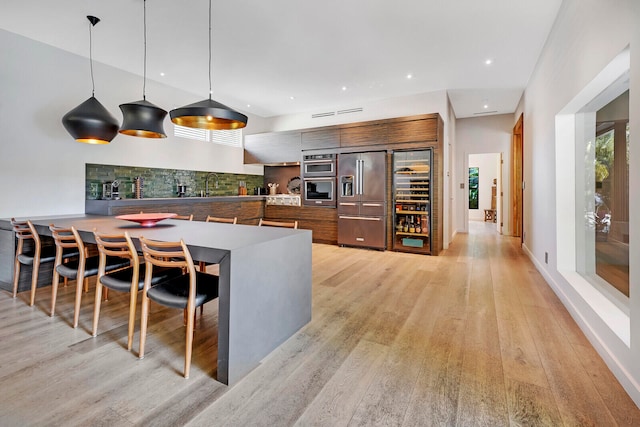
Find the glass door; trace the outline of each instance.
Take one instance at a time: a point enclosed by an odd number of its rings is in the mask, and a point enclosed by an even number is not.
[[[397,151],[393,153],[393,180],[394,214],[394,241],[393,250],[430,254],[431,218],[431,165],[432,153],[430,149],[415,151]]]

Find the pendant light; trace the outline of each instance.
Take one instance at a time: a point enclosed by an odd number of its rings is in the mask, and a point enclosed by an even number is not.
[[[92,27],[96,25],[101,19],[93,16],[86,16],[90,23],[89,29],[90,45],[90,64],[92,87],[92,96],[84,102],[64,115],[62,119],[62,123],[66,130],[79,142],[93,144],[108,144],[117,134],[119,126],[117,119],[111,115],[108,111],[94,96],[95,90],[95,86],[93,72],[92,47]]]
[[[236,111],[216,101],[212,100],[211,96],[212,92],[211,77],[211,58],[212,54],[211,41],[211,0],[209,0],[209,98],[202,101],[198,102],[175,109],[170,112],[171,121],[178,125],[193,128],[199,128],[213,130],[224,130],[244,128],[247,123],[247,116]]]
[[[146,34],[146,0],[143,0],[143,16],[144,38],[144,60],[143,83],[143,100],[122,104],[119,106],[123,114],[123,123],[119,132],[128,135],[147,138],[166,138],[166,134],[163,128],[163,122],[168,112],[146,100],[146,53],[147,49]]]

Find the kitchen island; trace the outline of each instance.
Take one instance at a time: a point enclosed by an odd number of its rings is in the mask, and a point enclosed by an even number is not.
[[[66,227],[73,225],[79,230],[84,242],[95,242],[92,231],[96,229],[104,233],[120,233],[128,231],[136,243],[139,236],[162,241],[176,241],[182,239],[186,242],[194,259],[220,264],[217,380],[230,385],[235,383],[257,366],[262,359],[311,320],[311,231],[203,222],[197,221],[164,220],[155,227],[147,228],[108,216],[81,214],[52,217],[30,218],[41,235],[50,235],[49,224]],[[7,219],[0,221],[0,246],[7,247],[16,244],[10,223]],[[2,254],[3,259],[9,254]]]

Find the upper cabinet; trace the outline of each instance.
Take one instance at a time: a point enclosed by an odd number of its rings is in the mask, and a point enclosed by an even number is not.
[[[380,123],[358,126],[353,126],[342,128],[340,132],[340,146],[344,148],[347,147],[351,147],[375,145],[383,145],[388,143],[387,130],[387,125]]]
[[[438,140],[438,129],[439,121],[437,117],[418,120],[412,120],[392,122],[387,125],[387,135],[389,143],[425,142]]]
[[[338,148],[340,145],[340,129],[334,128],[324,129],[309,131],[303,131],[301,136],[302,144],[302,150],[325,149]]]
[[[301,158],[301,131],[291,131],[289,132],[277,132],[246,135],[244,139],[244,164],[276,164],[294,162],[300,162]]]
[[[354,123],[291,131],[264,133],[245,136],[244,164],[279,164],[301,161],[302,151],[338,153],[385,150],[413,149],[438,146],[442,141],[442,120],[438,114],[419,115]]]

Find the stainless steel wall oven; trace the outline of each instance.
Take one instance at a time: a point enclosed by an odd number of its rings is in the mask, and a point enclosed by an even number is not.
[[[328,177],[307,178],[303,179],[304,190],[303,188],[304,204],[307,206],[336,207],[336,194],[335,196],[336,181],[336,177]]]
[[[329,207],[336,208],[336,188],[337,158],[336,154],[325,153],[327,154],[307,154],[303,155],[302,169],[303,185],[303,205],[310,206]]]
[[[336,176],[336,154],[307,154],[303,156],[302,173],[303,178],[316,177],[325,177]]]

